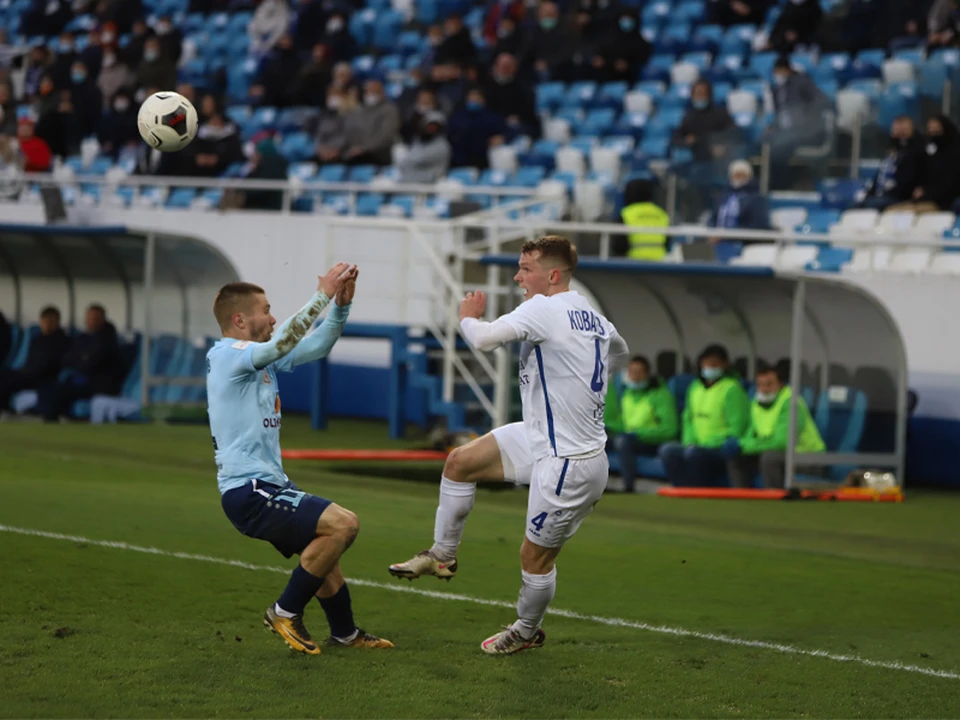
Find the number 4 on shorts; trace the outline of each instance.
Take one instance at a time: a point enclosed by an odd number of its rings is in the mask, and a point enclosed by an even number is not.
[[[548,513],[546,512],[542,512],[530,520],[531,524],[535,530],[539,532],[542,531],[543,526],[546,520]]]

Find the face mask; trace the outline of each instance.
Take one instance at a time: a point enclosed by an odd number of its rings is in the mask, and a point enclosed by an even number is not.
[[[703,110],[709,107],[709,100],[701,99],[695,99],[697,100],[692,100],[691,104],[693,108],[699,110]]]
[[[749,182],[749,178],[737,177],[730,179],[730,185],[734,190],[738,190],[744,188]]]
[[[642,390],[647,388],[650,382],[646,380],[642,381],[632,381],[627,378],[623,380],[624,387],[631,390]]]
[[[769,405],[773,403],[776,399],[778,394],[777,392],[769,393],[762,393],[758,391],[755,396],[755,400],[762,405]]]
[[[332,18],[327,22],[326,27],[327,32],[331,33],[335,33],[340,32],[343,28],[343,20],[340,18]]]
[[[381,101],[381,96],[377,94],[369,93],[364,94],[364,104],[371,107],[378,105]]]
[[[548,31],[554,29],[557,25],[557,18],[551,17],[540,18],[540,24],[543,29]]]
[[[776,74],[773,77],[773,82],[776,87],[781,87],[785,85],[787,80],[788,75]]]
[[[630,32],[634,30],[636,26],[635,20],[630,17],[624,17],[619,19],[619,25],[620,29],[624,32]]]
[[[500,85],[504,85],[509,83],[513,80],[512,76],[505,75],[497,73],[493,73],[493,78],[496,83]]]
[[[86,73],[82,71],[71,71],[71,79],[74,84],[82,84],[86,79]]]
[[[163,35],[169,34],[172,30],[172,26],[168,24],[160,24],[157,28],[158,34]]]
[[[935,155],[938,151],[941,140],[941,136],[930,136],[926,151],[928,155]]]
[[[113,54],[108,54],[103,56],[103,63],[104,67],[112,67],[116,62],[116,56]]]
[[[466,102],[466,108],[471,111],[476,111],[480,110],[483,106],[481,102],[474,100],[470,100]]]
[[[703,367],[701,370],[702,377],[709,382],[717,381],[724,373],[724,369],[717,367]]]
[[[417,104],[414,111],[421,115],[425,115],[433,110],[432,106],[421,104]]]
[[[113,33],[108,32],[102,34],[101,39],[102,44],[109,44],[114,42],[116,38]]]
[[[328,108],[335,110],[340,108],[342,104],[342,98],[338,96],[328,98],[326,103]]]
[[[72,53],[74,50],[74,45],[71,43],[60,43],[60,49],[61,53]]]
[[[116,112],[121,113],[125,112],[129,109],[130,105],[129,100],[123,99],[119,99],[114,102],[113,108]]]
[[[159,56],[159,52],[155,49],[149,48],[144,50],[144,60],[148,62],[155,62]]]
[[[497,32],[497,38],[504,39],[512,35],[513,31],[510,29],[501,27]]]

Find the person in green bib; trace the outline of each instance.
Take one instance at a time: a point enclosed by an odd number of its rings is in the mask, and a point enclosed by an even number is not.
[[[700,377],[689,386],[683,417],[681,443],[669,443],[661,447],[660,454],[668,481],[677,486],[700,487],[723,486],[727,480],[727,458],[722,451],[727,440],[742,438],[749,424],[749,400],[736,373],[731,366],[727,350],[722,345],[711,345],[704,350],[699,359]]]
[[[612,383],[607,395],[604,414],[604,421],[608,435],[608,445],[618,453],[625,492],[634,492],[637,456],[655,457],[662,443],[677,439],[678,421],[676,405],[673,395],[661,379],[651,374],[651,367],[648,358],[639,355],[632,358],[622,376],[619,393]]]
[[[746,434],[739,439],[731,438],[724,445],[723,450],[728,459],[728,466],[732,484],[736,487],[754,487],[754,480],[759,472],[765,488],[783,488],[785,484],[785,461],[789,429],[790,404],[792,389],[784,383],[776,369],[770,366],[761,366],[756,373],[756,395],[750,410],[750,423]],[[798,453],[816,453],[825,451],[825,445],[803,397],[797,397],[797,440],[795,448]]]
[[[620,214],[621,222],[627,226],[658,228],[667,228],[670,224],[670,219],[666,211],[653,202],[655,186],[653,181],[643,178],[634,178],[628,182],[624,190],[624,206]],[[652,262],[661,262],[667,253],[667,237],[662,232],[634,232],[626,235],[626,256],[630,259]],[[623,254],[621,239],[619,254]]]

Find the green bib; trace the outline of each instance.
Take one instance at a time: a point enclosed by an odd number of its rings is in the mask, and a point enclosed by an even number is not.
[[[790,387],[784,387],[770,407],[764,407],[755,400],[751,407],[751,419],[753,428],[758,438],[766,439],[773,436],[781,413],[788,413],[792,391]],[[825,451],[825,445],[802,397],[797,402],[797,424],[800,429],[795,448],[798,453],[808,453],[821,452]]]
[[[662,234],[636,233],[628,234],[629,248],[628,257],[632,259],[656,261],[662,260],[666,254],[666,236]],[[669,227],[670,223],[669,217],[665,211],[653,203],[635,203],[622,209],[621,216],[624,224],[630,226]]]
[[[623,428],[625,433],[634,434],[641,430],[648,429],[655,426],[657,420],[653,404],[650,399],[650,393],[644,390],[634,390],[626,389],[621,400]]]

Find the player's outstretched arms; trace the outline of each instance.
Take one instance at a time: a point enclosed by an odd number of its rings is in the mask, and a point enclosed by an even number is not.
[[[348,277],[336,293],[334,306],[327,315],[322,324],[312,333],[306,336],[296,347],[293,352],[293,366],[299,365],[326,357],[330,352],[341,335],[349,314],[350,309],[355,292],[356,283],[359,273],[355,267],[352,276]]]
[[[486,306],[486,294],[480,291],[474,293],[468,293],[460,306],[461,328],[464,336],[471,345],[480,351],[490,351],[509,343],[514,342],[520,339],[519,334],[515,327],[501,318],[491,323],[480,320]]]
[[[329,304],[330,298],[336,295],[344,283],[356,277],[357,268],[346,263],[338,263],[323,276],[319,277],[318,289],[316,293],[304,307],[281,324],[270,341],[257,345],[253,348],[252,359],[255,368],[261,369],[288,355],[304,337],[325,307]]]

